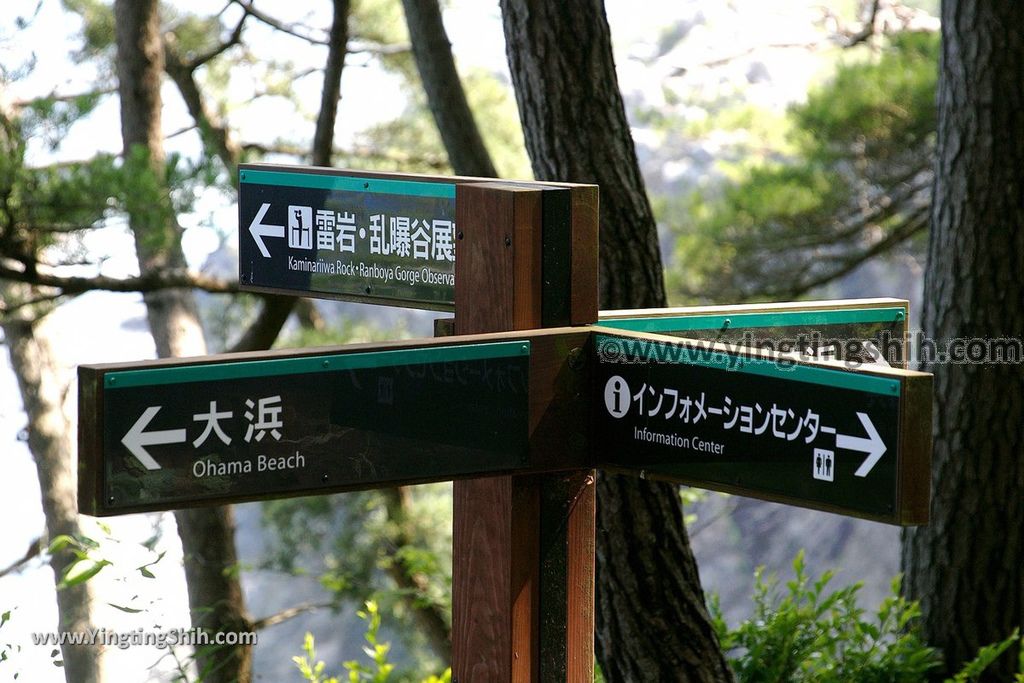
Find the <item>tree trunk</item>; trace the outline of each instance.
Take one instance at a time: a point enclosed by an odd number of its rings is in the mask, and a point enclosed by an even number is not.
[[[600,269],[601,304],[603,308],[656,307],[666,304],[656,226],[645,190],[616,77],[609,30],[602,0],[555,4],[541,0],[501,0],[507,52],[527,146],[537,179],[598,184],[601,192]],[[633,478],[602,474],[598,481],[597,556],[597,655],[607,681],[729,681],[732,677],[709,620],[697,569],[683,521],[677,487]]]
[[[74,434],[62,409],[64,384],[50,345],[44,336],[35,334],[35,321],[19,318],[5,318],[2,326],[28,419],[28,445],[35,461],[40,484],[47,533],[50,540],[62,535],[81,537],[77,505],[77,478],[74,463]],[[85,634],[94,628],[91,618],[94,582],[86,582],[57,591],[58,631]],[[102,649],[97,646],[62,644],[61,649],[65,678],[70,683],[94,683],[102,680]],[[56,583],[60,581],[66,569],[76,558],[69,549],[54,553],[50,562]],[[19,285],[0,285],[5,301],[13,302],[24,297],[13,291]]]
[[[1020,338],[1024,336],[1024,129],[1024,5],[1016,0],[945,0],[942,7],[942,52],[938,92],[939,128],[928,264],[925,281],[924,332],[934,340]],[[935,363],[929,368],[936,375],[931,524],[904,533],[903,550],[906,594],[921,602],[925,639],[943,650],[948,670],[954,671],[983,645],[1006,638],[1014,628],[1024,626],[1024,537],[1019,530],[1024,513],[1024,364]],[[986,674],[986,680],[1011,680],[1017,647]]]
[[[116,62],[121,106],[121,124],[125,163],[139,180],[128,198],[129,223],[135,237],[140,272],[187,266],[181,247],[181,232],[171,207],[164,180],[160,86],[164,65],[156,0],[117,0],[115,7],[117,42]],[[193,626],[215,632],[251,631],[238,576],[231,507],[180,510],[175,514],[183,549]],[[205,354],[205,343],[193,296],[185,290],[169,290],[144,294],[150,328],[160,357]],[[197,665],[204,683],[243,682],[251,679],[251,645],[197,648]]]
[[[348,36],[349,0],[333,0],[333,17],[330,31],[328,56],[325,66],[320,109],[315,130],[311,158],[313,165],[320,166],[330,166],[332,154],[336,119],[341,90],[341,81],[347,49]]]
[[[455,66],[450,43],[444,28],[438,0],[402,0],[415,61],[426,93],[429,105],[454,171],[463,176],[498,177],[469,105]]]

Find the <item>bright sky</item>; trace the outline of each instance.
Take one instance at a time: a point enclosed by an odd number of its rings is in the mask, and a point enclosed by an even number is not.
[[[642,3],[642,14],[635,1],[609,0],[608,11],[618,50],[618,64],[624,93],[654,104],[664,103],[666,89],[691,87],[690,76],[673,76],[676,67],[714,61],[769,42],[805,42],[820,34],[805,21],[795,21],[813,2],[768,3],[751,0],[723,3],[664,0]],[[109,629],[126,630],[158,623],[165,627],[187,625],[186,598],[176,534],[170,515],[138,515],[105,520],[117,541],[105,541],[99,554],[116,562],[95,579],[101,602],[96,622]],[[68,382],[68,414],[76,414],[75,364],[153,357],[153,344],[143,327],[144,311],[138,297],[97,293],[80,297],[51,316],[43,330],[54,343]],[[33,76],[0,94],[7,102],[50,92],[81,92],[94,76],[90,67],[70,65],[68,53],[75,45],[76,20],[63,12],[57,0],[43,0],[38,17],[28,29],[17,31],[12,18],[31,15],[38,0],[7,0],[0,21],[0,65],[20,64],[33,52],[39,60]],[[5,520],[0,545],[0,568],[14,562],[44,529],[37,478],[31,457],[19,435],[26,425],[16,384],[4,353],[0,362],[0,444],[4,459],[4,495],[0,496],[0,519]],[[63,674],[50,661],[48,648],[28,646],[30,632],[56,629],[53,579],[48,567],[36,561],[27,569],[0,579],[0,612],[12,609],[12,620],[0,630],[0,643],[13,642],[24,647],[0,668],[21,670],[23,681],[63,681]],[[507,71],[497,1],[455,0],[444,17],[460,63]],[[344,141],[373,122],[395,116],[404,104],[397,80],[370,66],[345,69],[338,140]],[[203,198],[194,216],[185,217],[187,253],[196,266],[220,243],[216,228],[229,233],[236,229],[236,207],[231,199],[213,195]],[[117,101],[111,96],[90,120],[76,127],[60,146],[59,158],[79,159],[120,148]],[[787,73],[786,79],[750,88],[751,97],[773,105],[801,96],[817,67],[798,53],[779,49],[762,55],[774,71]],[[248,139],[261,136],[271,121],[276,130],[308,125],[285,104],[271,102],[231,119]],[[111,256],[103,271],[112,276],[136,272],[131,243],[122,227],[114,226],[89,237],[92,248]],[[299,63],[319,63],[321,51],[280,36],[253,22],[249,38],[261,54],[285,55]],[[662,27],[700,12],[707,18],[707,26],[697,26],[675,52],[656,63],[649,63]],[[149,648],[113,652],[112,669],[139,681],[161,654]],[[169,553],[155,570],[159,580],[143,579],[135,568],[155,558],[138,543],[152,535],[156,523],[165,535],[158,549]],[[171,86],[165,92],[164,129],[173,132],[191,123]],[[746,63],[739,60],[699,87],[730,88],[737,79],[746,82]],[[311,115],[319,100],[319,78],[309,77],[297,83],[306,113]],[[283,18],[299,2],[259,2],[260,8]],[[195,138],[186,134],[169,140],[169,149],[190,153]],[[54,157],[42,144],[32,146],[31,155],[40,164]],[[105,603],[146,609],[142,615],[126,614]],[[91,523],[85,531],[98,539],[107,535]],[[310,17],[308,22],[326,26],[325,17]],[[202,0],[189,0],[195,9],[210,6]],[[155,671],[170,671],[172,663],[165,660]]]

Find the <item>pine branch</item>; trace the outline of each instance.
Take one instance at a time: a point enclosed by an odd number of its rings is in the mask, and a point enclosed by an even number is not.
[[[224,279],[176,268],[154,271],[142,276],[123,278],[115,278],[99,275],[91,277],[63,276],[28,270],[22,270],[0,263],[0,278],[42,287],[51,287],[60,290],[60,295],[70,295],[93,291],[130,292],[149,292],[167,289],[182,288],[190,288],[212,293],[235,293],[239,291],[237,283]]]
[[[308,30],[313,30],[309,27],[298,24],[287,24],[255,8],[254,3],[250,0],[234,0],[234,4],[237,4],[247,16],[251,16],[255,19],[279,31],[291,36],[315,45],[328,45],[329,41],[325,39],[316,38],[312,35],[300,32],[298,27]]]
[[[0,578],[18,571],[33,559],[41,555],[44,547],[42,537],[36,537],[30,544],[28,549],[24,555],[8,566],[0,570]]]
[[[251,627],[253,631],[259,631],[279,624],[306,613],[319,609],[336,607],[335,603],[329,602],[321,602],[319,603],[304,603],[288,608],[254,621]]]

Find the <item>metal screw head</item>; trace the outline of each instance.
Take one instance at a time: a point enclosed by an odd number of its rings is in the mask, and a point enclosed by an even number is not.
[[[323,483],[327,483],[328,481],[328,476],[326,473],[322,475],[321,480]]]
[[[464,236],[463,230],[462,232],[461,230],[457,232],[457,238],[458,240],[462,240]]]
[[[585,360],[582,348],[576,347],[570,351],[567,359],[568,367],[573,370],[578,370],[583,367]]]
[[[511,236],[507,235],[506,235],[504,239],[504,243],[506,247],[510,247],[512,245],[512,241]]]
[[[372,293],[371,292],[371,287],[369,286],[368,285],[365,289],[365,293],[368,294]]]

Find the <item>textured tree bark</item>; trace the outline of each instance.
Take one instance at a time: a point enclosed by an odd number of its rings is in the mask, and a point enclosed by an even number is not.
[[[181,230],[170,206],[164,181],[160,87],[165,60],[159,30],[158,3],[154,0],[117,0],[115,7],[118,76],[125,164],[135,164],[139,183],[138,196],[128,198],[129,223],[135,238],[140,272],[187,265],[181,247]],[[238,577],[233,518],[230,506],[179,511],[175,515],[185,557],[185,568],[193,626],[216,632],[251,630]],[[169,290],[144,294],[150,328],[159,357],[200,355],[206,352],[205,342],[193,296],[186,290]],[[197,648],[195,661],[205,683],[244,682],[251,680],[251,645]]]
[[[924,332],[935,340],[1024,338],[1024,123],[1024,4],[1011,0],[944,0],[942,8],[942,52],[938,93],[939,123],[931,234],[925,286]],[[1024,515],[1024,364],[981,364],[933,363],[929,369],[935,374],[935,408],[931,523],[905,532],[902,545],[907,596],[921,601],[923,631],[929,643],[942,648],[950,671],[975,655],[978,647],[1007,637],[1013,628],[1024,626],[1024,539],[1019,528]],[[986,680],[1011,680],[1016,648],[985,675]]]
[[[350,10],[350,0],[333,0],[333,17],[329,37],[328,55],[325,66],[320,109],[314,134],[311,159],[314,166],[331,166],[331,161],[334,138],[334,129],[337,118],[338,103],[341,95],[341,81],[347,49],[348,35],[348,22]]]
[[[537,179],[600,185],[600,301],[602,308],[657,307],[666,304],[656,226],[646,194],[616,77],[609,30],[602,0],[555,4],[541,0],[501,0],[509,62],[526,142]],[[612,683],[631,681],[727,681],[733,679],[708,617],[695,561],[689,546],[676,487],[637,479],[603,474],[598,479],[597,558],[597,653],[605,678]]]
[[[61,535],[81,536],[77,506],[77,477],[74,465],[74,434],[62,409],[64,386],[50,344],[44,336],[35,334],[34,320],[6,318],[2,327],[28,419],[28,444],[36,464],[42,495],[43,508],[49,540]],[[92,622],[93,582],[87,582],[57,591],[58,631],[87,634],[94,626]],[[95,683],[103,679],[102,648],[89,645],[75,645],[64,643],[61,648],[65,678],[72,683]],[[76,559],[68,549],[54,554],[50,562],[56,583],[60,581],[65,569]],[[26,298],[12,291],[16,287],[27,293],[28,287],[7,284],[0,286],[0,291],[7,303]]]
[[[454,63],[450,43],[444,28],[438,0],[402,0],[415,60],[428,100],[429,105],[454,171],[460,175],[484,177],[498,177],[468,103]]]

